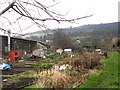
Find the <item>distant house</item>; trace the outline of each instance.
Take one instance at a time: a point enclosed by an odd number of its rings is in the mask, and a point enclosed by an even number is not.
[[[20,50],[21,52],[25,52],[29,54],[32,53],[33,50],[37,49],[37,43],[39,42],[35,41],[29,40],[17,38],[11,37],[10,40],[10,44],[11,42],[10,46],[10,50]],[[0,57],[4,58],[4,55],[5,57],[8,53],[8,38],[9,37],[5,36],[0,35]]]

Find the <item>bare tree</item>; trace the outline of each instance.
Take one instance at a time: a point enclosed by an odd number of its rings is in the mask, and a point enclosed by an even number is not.
[[[72,48],[73,48],[74,44],[73,46],[73,42],[72,38],[69,38],[71,37],[64,32],[62,31],[64,30],[57,30],[53,35],[53,40],[52,47],[53,45],[53,50],[59,49]]]
[[[23,29],[20,24],[20,20],[23,19],[29,20],[33,23],[32,24],[25,28],[24,29],[30,28],[31,27],[35,25],[36,25],[40,28],[47,28],[46,23],[46,21],[55,21],[59,23],[64,22],[68,22],[72,23],[76,21],[77,20],[79,20],[85,18],[90,17],[93,15],[83,16],[85,17],[80,17],[73,19],[66,19],[63,17],[65,16],[59,13],[53,12],[55,11],[50,8],[52,7],[59,3],[60,2],[57,2],[50,6],[47,6],[43,4],[38,0],[11,0],[7,1],[9,0],[4,0],[5,2],[3,4],[9,5],[1,11],[0,12],[0,18],[3,18],[7,20],[10,26],[14,29],[13,23],[14,24],[18,23],[17,24],[18,26],[21,31],[21,33]],[[16,17],[14,21],[12,20],[11,22],[10,17],[8,19],[5,15],[7,12],[7,15],[11,13],[13,13],[13,11],[16,15]],[[4,30],[1,26],[1,29],[0,30],[1,30],[5,31],[5,27]],[[41,16],[43,15],[46,17]],[[15,34],[17,33],[12,33]]]

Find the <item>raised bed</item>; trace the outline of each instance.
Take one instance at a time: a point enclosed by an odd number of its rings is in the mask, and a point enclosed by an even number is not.
[[[36,80],[35,78],[21,78],[19,79],[20,81],[16,83],[4,83],[3,86],[2,90],[14,90],[22,88],[33,84],[37,81]]]

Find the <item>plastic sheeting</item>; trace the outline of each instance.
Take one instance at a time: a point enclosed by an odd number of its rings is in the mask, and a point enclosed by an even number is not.
[[[2,63],[4,64],[0,64],[0,70],[6,70],[11,68],[9,64]]]

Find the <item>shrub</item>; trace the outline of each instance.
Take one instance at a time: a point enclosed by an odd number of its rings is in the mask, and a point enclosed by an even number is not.
[[[69,64],[72,65],[75,70],[79,71],[85,68],[86,69],[92,69],[96,67],[99,67],[100,63],[101,56],[99,54],[93,53],[85,53],[80,55],[78,54],[73,58],[71,60],[69,59]],[[68,64],[68,61],[66,61],[67,62]],[[65,62],[65,61],[64,60],[64,62]]]

